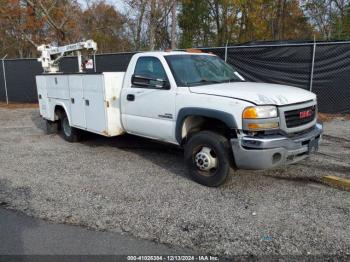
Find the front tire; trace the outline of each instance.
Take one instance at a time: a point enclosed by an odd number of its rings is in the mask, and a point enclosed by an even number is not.
[[[79,141],[80,137],[80,133],[78,129],[75,128],[70,126],[69,120],[66,114],[64,113],[62,113],[60,117],[60,126],[61,136],[67,141],[73,143],[71,142],[75,142]]]
[[[231,160],[232,154],[230,150],[230,144],[227,138],[221,135],[211,131],[201,131],[191,137],[185,146],[185,163],[189,176],[195,181],[203,185],[210,187],[217,187],[224,183],[230,172],[232,159]]]

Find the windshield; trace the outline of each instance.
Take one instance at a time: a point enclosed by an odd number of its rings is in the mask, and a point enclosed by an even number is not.
[[[234,73],[236,72],[232,67],[217,56],[203,55],[172,55],[168,56],[164,56],[169,65],[175,78],[176,82],[178,86],[192,86],[206,84],[211,84],[228,82],[232,82],[243,81]]]

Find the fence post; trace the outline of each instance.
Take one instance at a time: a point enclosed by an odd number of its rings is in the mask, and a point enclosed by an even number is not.
[[[97,72],[96,63],[96,52],[95,50],[93,54],[94,58],[93,56],[94,68],[94,72],[96,73]]]
[[[228,41],[226,42],[225,51],[225,62],[227,62],[228,48]]]
[[[313,51],[312,58],[311,72],[310,79],[310,85],[309,89],[311,93],[313,86],[314,67],[315,59],[316,44],[315,35],[314,37]]]
[[[8,96],[7,87],[6,74],[5,67],[5,63],[4,61],[7,56],[7,54],[1,59],[2,61],[3,72],[4,82],[5,91],[6,99],[6,103],[9,104]]]

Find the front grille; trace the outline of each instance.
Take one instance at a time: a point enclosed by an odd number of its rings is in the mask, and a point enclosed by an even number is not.
[[[290,133],[289,133],[286,135],[290,138],[294,138],[300,136],[301,136],[310,132],[315,128],[313,125],[312,127],[305,129],[301,131]]]
[[[285,116],[286,124],[287,128],[291,128],[301,126],[311,122],[315,119],[316,113],[316,105],[308,107],[289,111],[285,111]]]

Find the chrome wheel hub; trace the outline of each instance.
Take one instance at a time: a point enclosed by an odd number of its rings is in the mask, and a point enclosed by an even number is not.
[[[200,170],[207,171],[217,167],[217,160],[216,156],[213,156],[212,151],[213,150],[208,147],[204,147],[196,154],[195,159],[195,163],[196,165]]]

